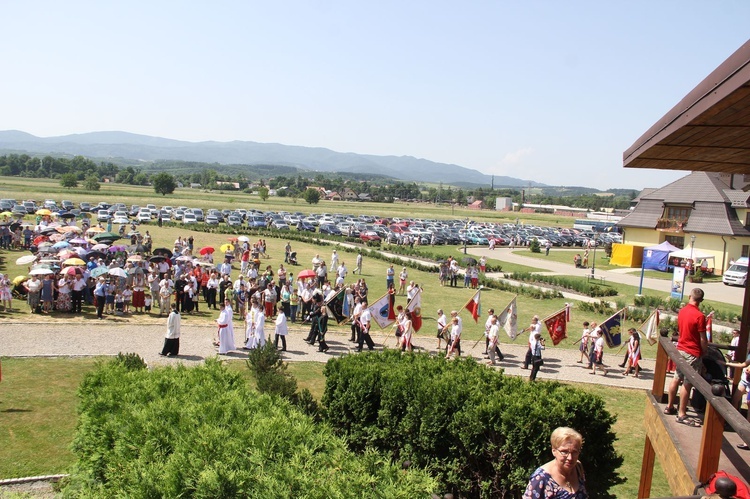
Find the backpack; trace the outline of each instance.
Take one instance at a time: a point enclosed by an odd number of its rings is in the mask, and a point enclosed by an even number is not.
[[[696,495],[699,488],[704,488],[707,495],[710,494],[716,493],[715,482],[720,478],[727,478],[731,480],[735,483],[737,491],[733,497],[740,499],[750,499],[750,487],[740,478],[729,474],[722,470],[720,470],[711,475],[707,481],[697,486],[694,492]]]

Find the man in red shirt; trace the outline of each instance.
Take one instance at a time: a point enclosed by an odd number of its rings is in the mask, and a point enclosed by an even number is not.
[[[695,288],[690,292],[689,303],[682,308],[677,316],[679,335],[677,348],[683,358],[699,373],[703,370],[702,356],[707,352],[708,344],[706,333],[706,318],[698,307],[704,298],[704,291],[699,288]],[[689,396],[692,385],[686,381],[684,374],[677,369],[668,389],[668,406],[664,409],[665,414],[677,414],[677,422],[682,423],[687,423],[686,412]],[[681,382],[679,408],[676,412],[674,405],[674,400]]]

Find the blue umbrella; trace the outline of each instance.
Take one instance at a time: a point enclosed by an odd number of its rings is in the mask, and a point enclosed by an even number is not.
[[[66,248],[70,246],[70,244],[66,241],[60,241],[51,246],[53,247],[51,248],[58,250]]]
[[[109,272],[109,268],[105,266],[98,266],[91,271],[90,274],[91,277],[95,278],[108,273]]]

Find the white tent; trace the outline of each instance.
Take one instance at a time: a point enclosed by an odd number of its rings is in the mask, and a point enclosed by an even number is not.
[[[704,259],[709,260],[714,260],[715,256],[712,254],[698,250],[698,249],[685,248],[681,250],[669,253],[669,258],[691,259],[691,258],[695,261],[700,261]]]

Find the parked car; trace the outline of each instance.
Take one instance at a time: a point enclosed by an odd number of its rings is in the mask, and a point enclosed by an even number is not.
[[[311,232],[316,232],[316,230],[315,226],[308,222],[304,220],[300,219],[298,223],[297,222],[296,227],[298,231]]]
[[[136,219],[139,223],[147,223],[151,221],[151,215],[150,211],[143,210],[138,212]]]
[[[277,219],[272,222],[271,227],[277,230],[283,230],[288,231],[290,228],[288,224],[283,220],[279,219]]]
[[[232,227],[241,226],[242,222],[241,217],[238,215],[229,215],[227,218],[227,225]]]
[[[208,215],[205,220],[205,224],[208,225],[218,226],[220,223],[218,216],[214,215]]]
[[[109,212],[105,209],[99,209],[97,212],[97,221],[101,222],[105,222],[111,220],[111,216]]]
[[[191,212],[185,212],[183,215],[182,219],[182,223],[186,225],[191,224],[195,224],[197,223],[197,219],[195,215]]]
[[[375,231],[364,231],[360,233],[360,239],[367,242],[368,241],[376,241],[380,242],[381,238]]]
[[[342,235],[341,230],[333,224],[329,224],[321,223],[318,229],[321,234],[338,235]]]
[[[79,209],[83,212],[91,212],[93,208],[92,204],[88,202],[81,202],[79,205]]]
[[[71,201],[67,200],[63,200],[61,203],[61,206],[63,210],[69,211],[73,209],[74,209],[74,203]]]
[[[262,216],[254,215],[252,216],[248,216],[247,223],[248,227],[255,228],[263,228],[267,227],[265,218]]]

